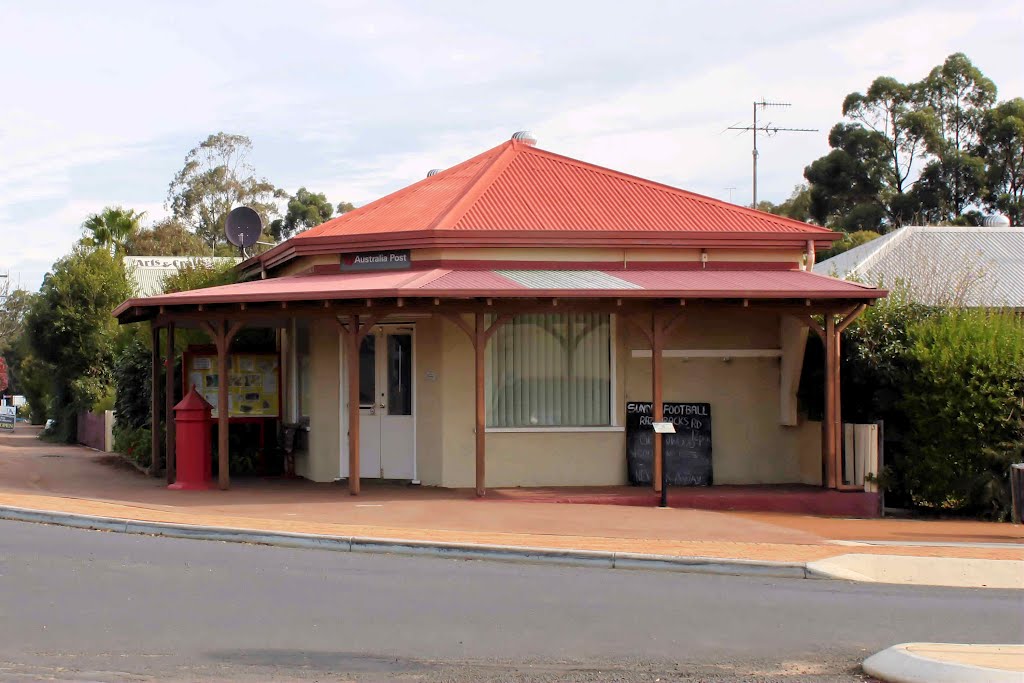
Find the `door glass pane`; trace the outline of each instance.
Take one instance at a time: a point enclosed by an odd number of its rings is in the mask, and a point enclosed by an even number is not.
[[[361,341],[359,364],[360,368],[359,385],[359,401],[361,407],[373,407],[375,403],[376,383],[376,337],[370,333]]]
[[[387,336],[388,370],[387,374],[388,388],[388,415],[412,415],[412,337],[408,334],[392,334]]]

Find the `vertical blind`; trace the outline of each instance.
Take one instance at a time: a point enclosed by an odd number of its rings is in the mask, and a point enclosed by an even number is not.
[[[499,328],[488,344],[486,397],[487,425],[493,427],[581,426],[605,426],[610,424],[610,316],[605,314],[532,314],[517,316]]]

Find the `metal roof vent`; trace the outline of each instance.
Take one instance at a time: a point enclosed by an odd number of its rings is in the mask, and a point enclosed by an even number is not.
[[[428,178],[437,174],[443,170],[443,169],[438,168],[434,168],[434,169],[429,170],[426,176]]]
[[[537,140],[535,136],[529,131],[516,131],[512,136],[512,140],[520,142],[529,146],[536,146]]]
[[[1009,218],[1000,214],[983,216],[982,225],[985,227],[1010,227],[1011,224]]]

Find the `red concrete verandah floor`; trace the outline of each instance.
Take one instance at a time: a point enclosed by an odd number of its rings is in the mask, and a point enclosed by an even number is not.
[[[881,515],[879,494],[856,492],[840,492],[807,485],[779,485],[745,486],[718,485],[707,487],[669,487],[667,499],[669,507],[721,511],[772,512],[831,516],[873,518]],[[609,486],[605,487],[543,487],[490,489],[486,499],[520,502],[610,505],[652,507],[660,505],[660,496],[647,487],[627,486]]]
[[[858,546],[857,552],[946,557],[1024,560],[1024,529],[1018,526],[980,522],[826,518],[801,514],[730,512],[583,503],[568,505],[549,502],[563,496],[562,489],[497,489],[481,502],[471,491],[401,486],[368,486],[362,496],[352,497],[343,486],[296,480],[237,479],[230,491],[168,491],[161,481],[142,475],[113,456],[82,448],[48,444],[35,439],[35,432],[19,427],[19,434],[0,436],[0,505],[146,520],[282,531],[452,542],[483,543],[781,561],[808,561],[850,552],[841,542],[872,540],[898,544],[882,546]],[[969,547],[902,546],[898,543],[974,544]],[[653,501],[653,493],[625,486],[622,491]],[[528,505],[521,499],[533,496]]]

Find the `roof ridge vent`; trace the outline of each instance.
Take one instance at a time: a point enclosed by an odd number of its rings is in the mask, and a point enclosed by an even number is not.
[[[529,146],[536,146],[537,142],[537,138],[533,134],[533,133],[527,130],[522,130],[514,133],[511,138],[513,140]]]
[[[431,169],[427,172],[426,177],[431,177],[441,172],[444,169],[438,168],[435,168]]]

